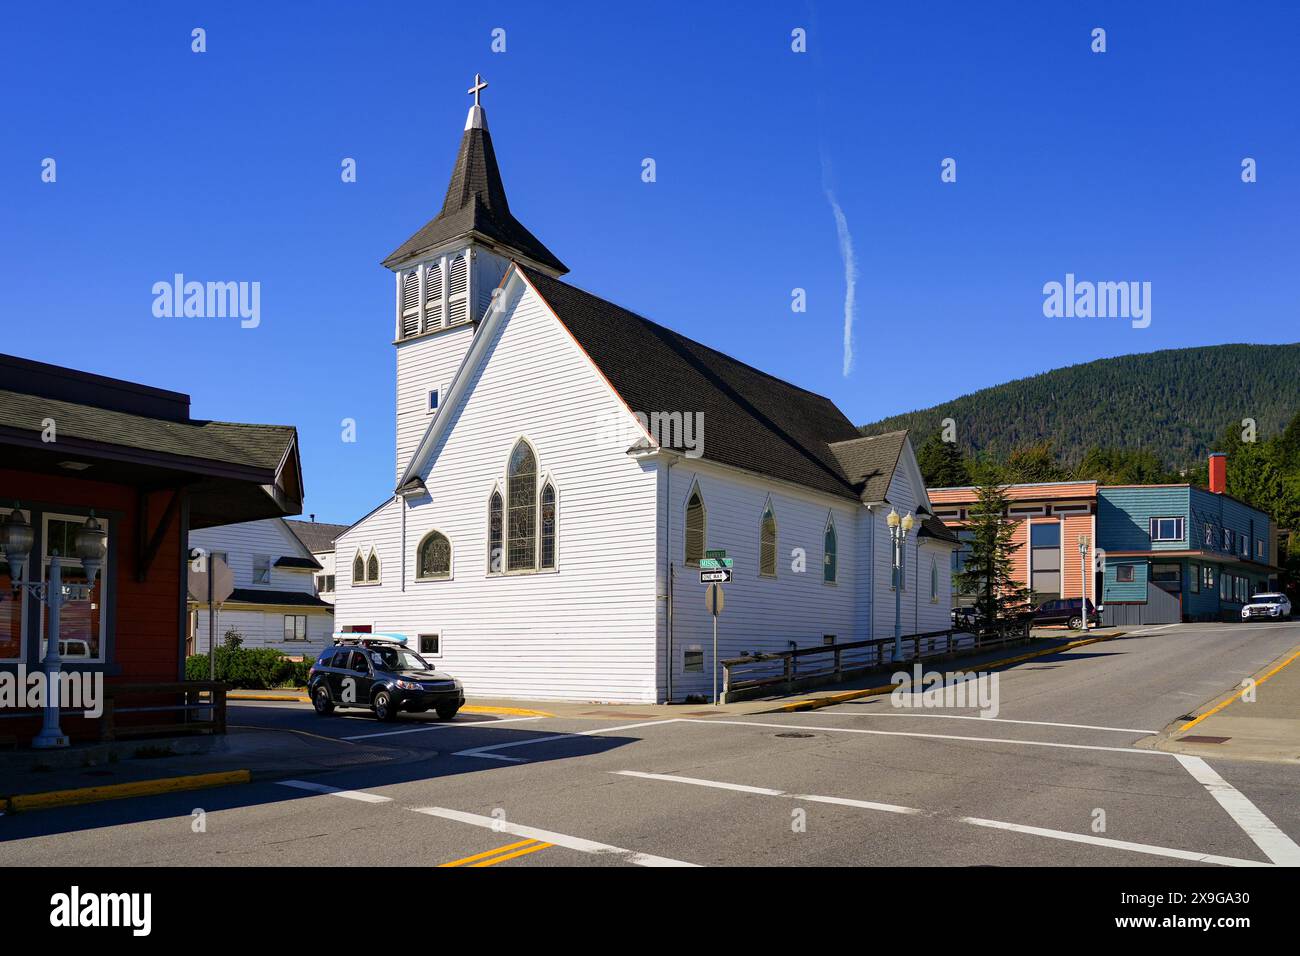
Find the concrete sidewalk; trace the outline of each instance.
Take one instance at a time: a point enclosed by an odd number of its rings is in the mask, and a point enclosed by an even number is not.
[[[1254,674],[1254,701],[1247,699],[1246,689],[1239,685],[1192,712],[1190,720],[1180,720],[1163,731],[1153,742],[1155,749],[1203,757],[1229,758],[1300,764],[1300,646],[1296,646]]]

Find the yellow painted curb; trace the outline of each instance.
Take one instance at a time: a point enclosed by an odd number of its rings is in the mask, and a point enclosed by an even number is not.
[[[555,717],[556,715],[543,711],[519,708],[482,705],[467,705],[461,708],[462,713],[496,714],[504,715],[544,717]]]
[[[173,777],[127,783],[11,796],[5,802],[5,809],[13,812],[92,803],[118,799],[192,790],[252,782],[249,770],[230,771]]]
[[[301,702],[309,702],[310,698],[304,694],[292,694],[288,693],[278,694],[266,694],[235,692],[227,693],[227,700],[247,700]]]
[[[781,705],[769,712],[794,712],[816,709],[856,699],[889,693],[901,685],[889,684],[872,688],[844,692],[795,701]],[[978,666],[984,669],[993,669],[1099,642],[1106,641],[1122,636],[1123,632],[1114,634],[1072,641],[1062,645],[996,661],[986,662]]]
[[[1201,714],[1177,730],[1177,734],[1181,735],[1206,719],[1221,711],[1235,701],[1242,698],[1251,687],[1243,687],[1243,688],[1212,708]],[[1300,657],[1300,651],[1296,651],[1289,658],[1270,670],[1250,686],[1256,687],[1263,683]]]

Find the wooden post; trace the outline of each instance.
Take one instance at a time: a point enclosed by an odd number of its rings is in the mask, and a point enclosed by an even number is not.
[[[102,713],[99,719],[100,741],[112,741],[115,735],[114,724],[114,714],[115,700],[111,693],[106,692]]]
[[[217,684],[212,686],[211,691],[214,705],[213,709],[215,726],[213,732],[224,735],[226,731],[226,689],[224,684]]]

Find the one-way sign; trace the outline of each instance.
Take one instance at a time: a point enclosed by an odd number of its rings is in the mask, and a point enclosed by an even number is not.
[[[732,571],[729,569],[719,569],[717,570],[702,570],[700,573],[700,583],[730,583],[732,580]]]

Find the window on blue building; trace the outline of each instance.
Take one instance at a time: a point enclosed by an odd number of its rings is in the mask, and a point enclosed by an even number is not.
[[[1180,517],[1152,517],[1150,521],[1150,536],[1152,541],[1181,541],[1184,537],[1184,519]]]

